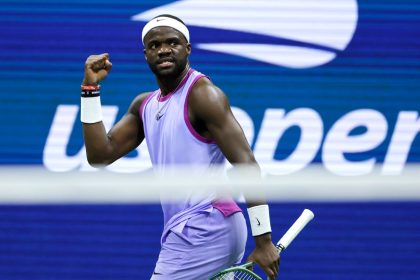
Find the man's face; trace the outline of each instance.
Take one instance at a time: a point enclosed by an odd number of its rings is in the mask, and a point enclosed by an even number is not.
[[[170,77],[175,78],[183,72],[188,62],[188,57],[191,52],[191,46],[180,32],[170,27],[161,26],[163,27],[157,27],[148,32],[144,39],[144,54],[150,68],[157,77]]]

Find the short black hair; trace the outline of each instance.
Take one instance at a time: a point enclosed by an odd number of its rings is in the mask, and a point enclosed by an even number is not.
[[[159,15],[153,18],[154,20],[154,18],[163,17],[168,17],[176,20],[180,22],[184,25],[186,26],[186,24],[179,18],[173,15],[167,14],[162,14],[160,15]]]

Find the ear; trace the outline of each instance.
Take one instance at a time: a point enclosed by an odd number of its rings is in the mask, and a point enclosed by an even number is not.
[[[143,50],[143,51],[145,59],[147,60],[146,49]]]
[[[188,55],[191,54],[192,50],[192,47],[190,43],[187,43],[186,50]]]

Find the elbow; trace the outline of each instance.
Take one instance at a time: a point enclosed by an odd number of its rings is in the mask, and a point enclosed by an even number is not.
[[[104,158],[96,156],[88,155],[87,156],[87,160],[89,164],[90,165],[95,168],[101,168],[106,166],[112,163],[112,162],[107,160]]]

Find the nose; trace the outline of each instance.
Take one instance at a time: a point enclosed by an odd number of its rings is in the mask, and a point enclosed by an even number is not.
[[[167,44],[162,44],[159,49],[158,52],[159,55],[162,56],[167,55],[171,53],[171,49],[169,45]]]

